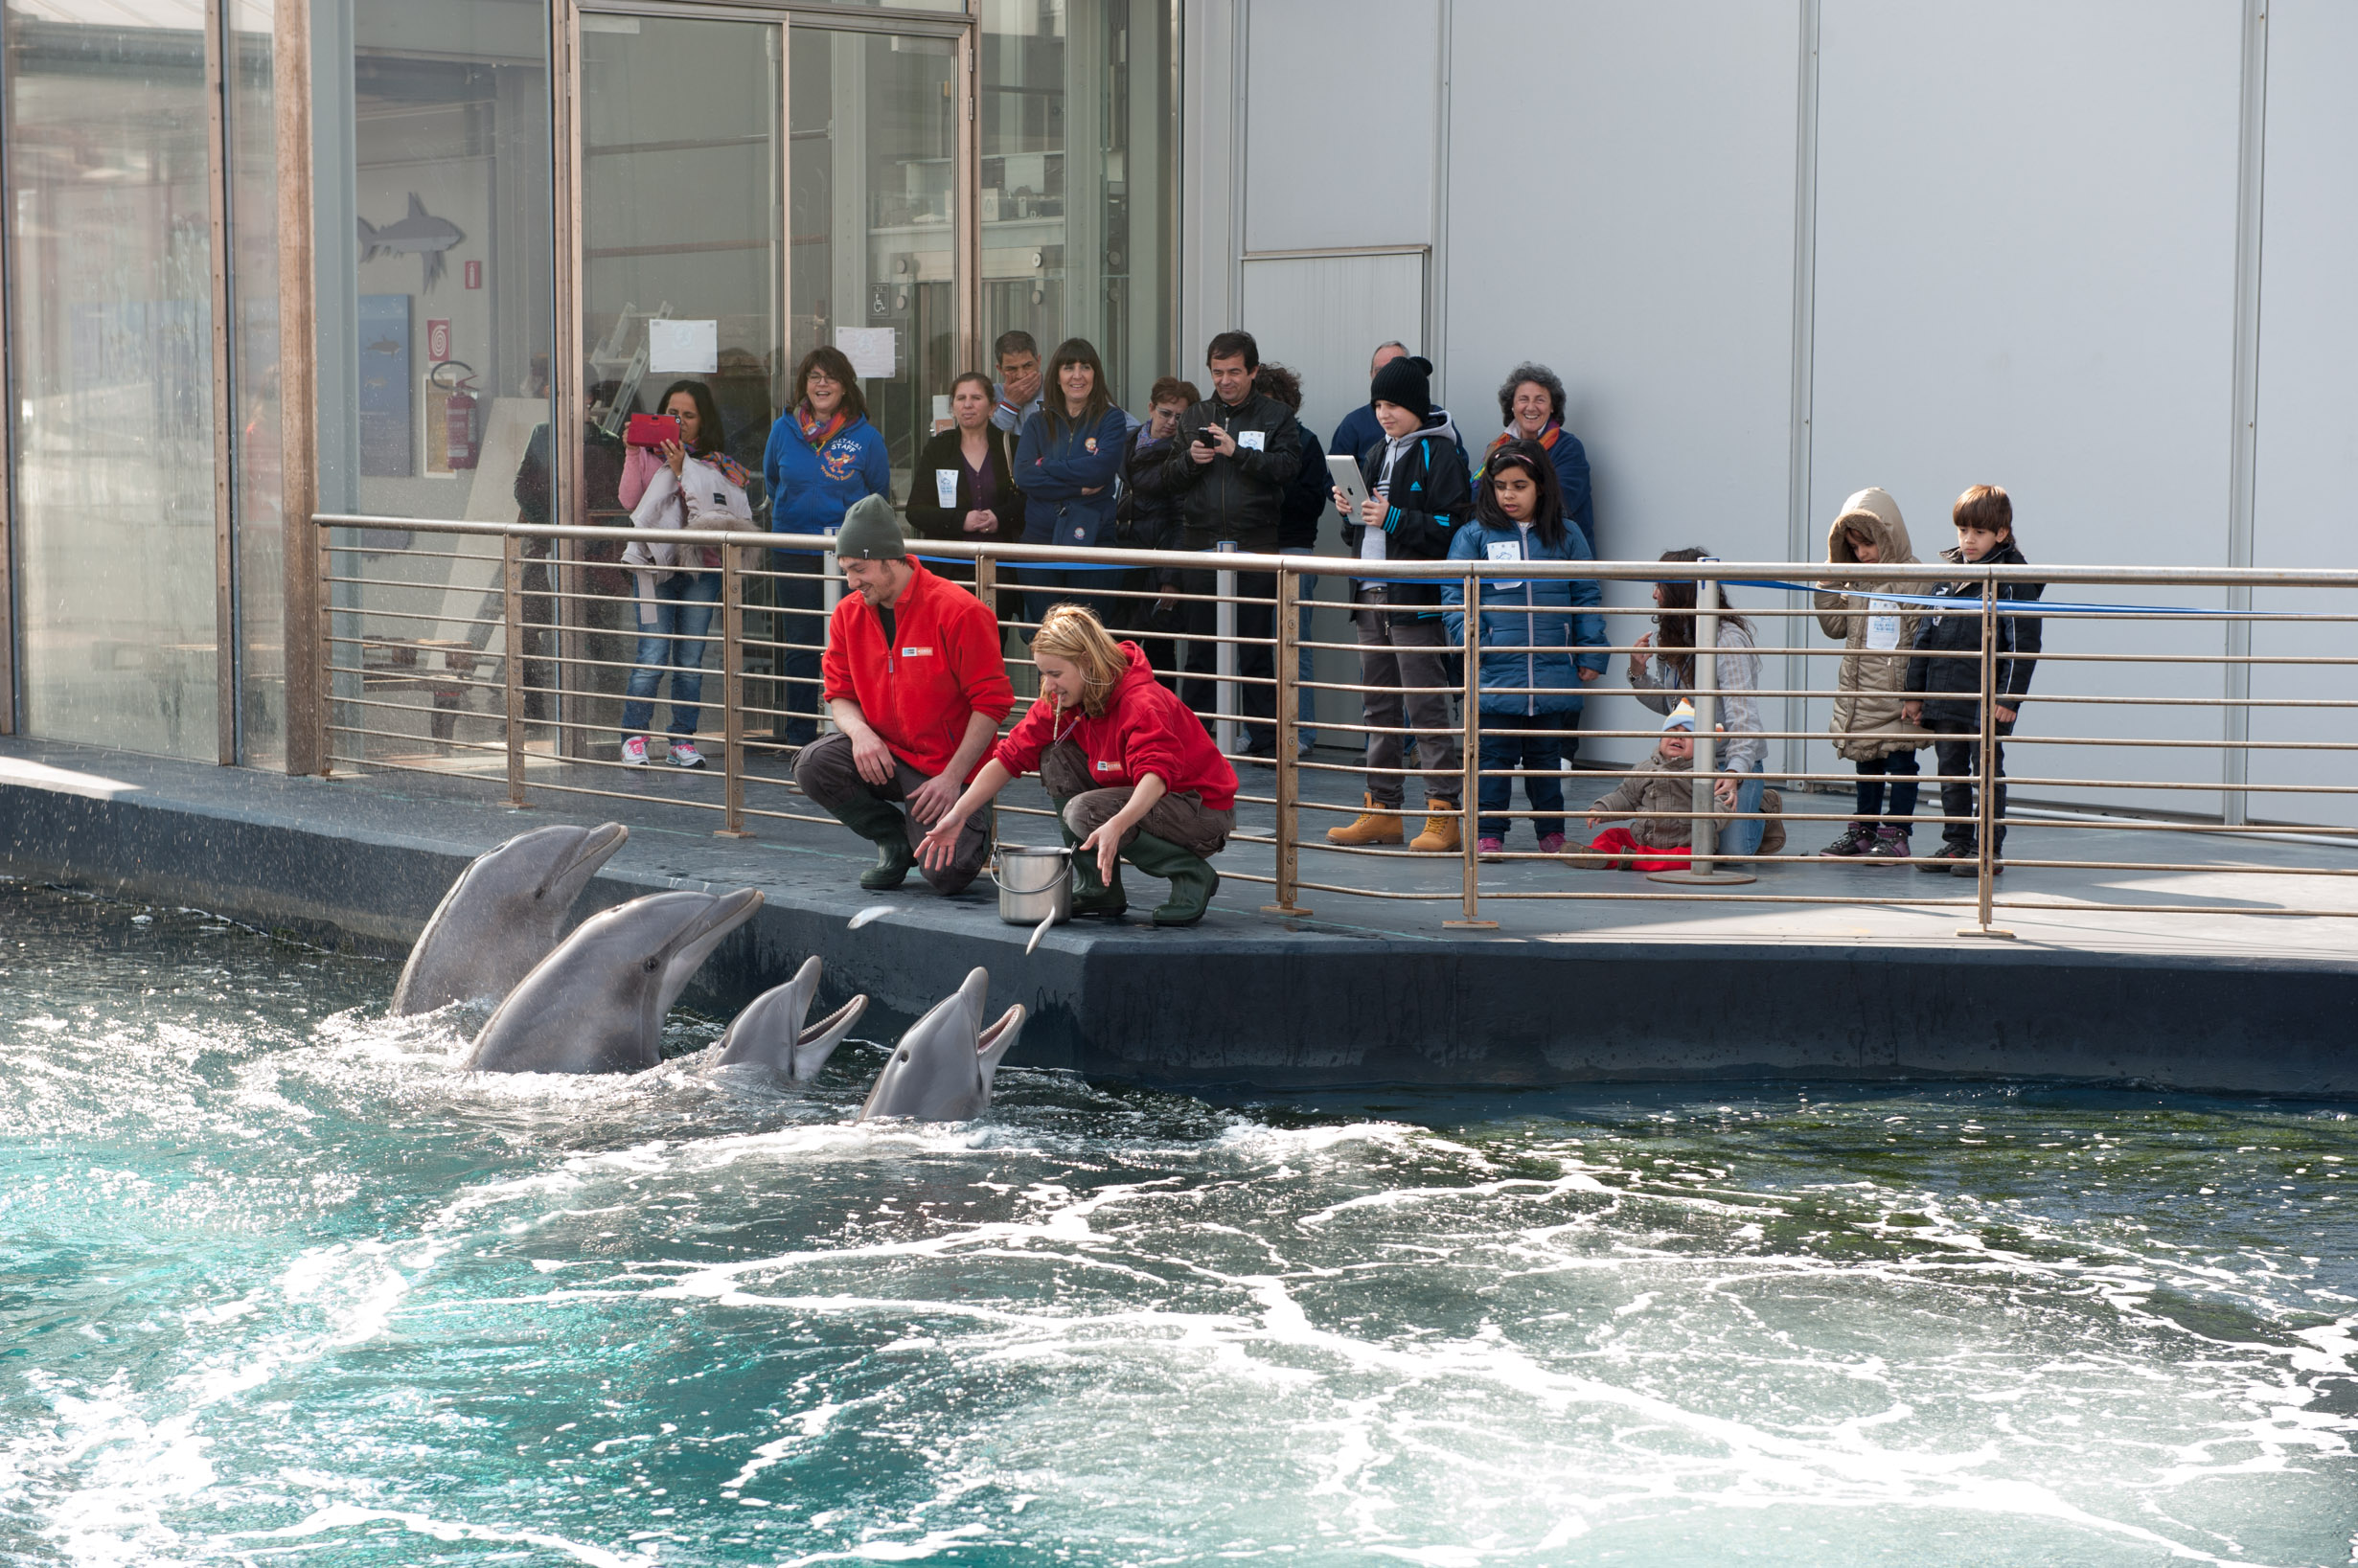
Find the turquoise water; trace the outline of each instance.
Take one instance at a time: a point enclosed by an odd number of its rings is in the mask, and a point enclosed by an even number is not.
[[[2345,1564],[2358,1525],[2358,1137],[2347,1107],[2013,1087],[1780,1086],[1652,1093],[1323,1097],[1229,1106],[1010,1069],[988,1120],[935,1129],[848,1125],[880,1053],[849,1045],[807,1098],[705,1079],[691,1057],[718,1029],[675,1020],[671,1065],[632,1080],[470,1079],[455,1071],[458,1019],[383,1020],[393,967],[286,945],[190,911],[148,910],[0,881],[0,1559],[11,1563],[1363,1563]]]

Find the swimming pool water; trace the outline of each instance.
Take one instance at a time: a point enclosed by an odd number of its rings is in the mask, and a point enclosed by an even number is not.
[[[2347,1107],[2049,1087],[1797,1085],[1506,1094],[1326,1094],[1229,1105],[1010,1068],[987,1119],[937,1127],[851,1125],[881,1047],[848,1044],[807,1096],[704,1075],[694,1055],[720,1027],[675,1014],[666,1067],[631,1079],[473,1079],[455,1071],[466,1016],[386,1021],[395,966],[296,947],[208,917],[0,881],[0,1558],[11,1563],[1360,1563],[2344,1564],[2358,1528],[2358,1135]]]

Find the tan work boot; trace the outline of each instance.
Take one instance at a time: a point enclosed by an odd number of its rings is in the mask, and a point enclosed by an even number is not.
[[[1408,845],[1411,850],[1428,852],[1458,852],[1461,849],[1460,821],[1456,814],[1456,802],[1435,798],[1428,802],[1429,812],[1424,829]]]
[[[1371,792],[1363,794],[1363,812],[1350,824],[1330,829],[1326,835],[1332,844],[1356,847],[1403,843],[1405,835],[1401,818],[1396,812],[1382,810]]]

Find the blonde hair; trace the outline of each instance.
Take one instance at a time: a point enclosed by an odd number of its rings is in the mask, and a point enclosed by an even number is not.
[[[1068,603],[1052,605],[1031,642],[1035,657],[1043,653],[1074,665],[1083,675],[1082,708],[1091,717],[1102,716],[1112,690],[1128,669],[1128,657],[1089,608]]]

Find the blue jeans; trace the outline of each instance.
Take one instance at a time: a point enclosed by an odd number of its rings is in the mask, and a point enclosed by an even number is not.
[[[827,624],[821,557],[806,552],[772,552],[771,561],[783,575],[772,581],[777,610],[771,617],[771,637],[775,642],[805,646],[784,648],[775,654],[777,671],[787,682],[777,688],[777,701],[790,716],[777,720],[777,731],[786,745],[809,745],[818,735],[821,655],[817,648],[825,640]]]
[[[684,738],[697,734],[705,637],[722,586],[719,572],[679,572],[655,579],[652,597],[645,591],[644,579],[634,574],[636,607],[639,631],[634,668],[629,678],[621,723],[625,736],[644,734],[652,716],[652,698],[668,667],[672,676],[672,735]]]
[[[1533,770],[1522,782],[1533,811],[1561,814],[1565,804],[1560,767],[1561,731],[1568,715],[1522,715],[1482,713],[1478,807],[1485,813],[1502,812],[1509,807],[1514,779],[1494,775],[1494,770],[1516,769]],[[1506,838],[1510,829],[1509,818],[1485,814],[1478,821],[1478,837]],[[1562,834],[1566,824],[1560,814],[1531,818],[1537,835]],[[1497,734],[1490,728],[1494,724],[1500,729],[1538,732],[1529,734]]]
[[[1883,758],[1857,761],[1857,816],[1876,828],[1892,827],[1909,833],[1918,802],[1920,764],[1913,749],[1891,753]],[[1885,814],[1887,798],[1889,815],[1904,820],[1875,824],[1871,819]]]
[[[1716,835],[1716,852],[1730,855],[1751,855],[1757,852],[1765,830],[1765,820],[1755,819],[1725,822]],[[1765,787],[1764,761],[1756,761],[1750,764],[1749,773],[1739,779],[1735,811],[1757,814]],[[1722,771],[1735,771],[1723,765]]]

